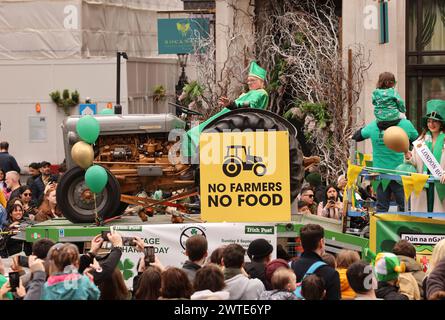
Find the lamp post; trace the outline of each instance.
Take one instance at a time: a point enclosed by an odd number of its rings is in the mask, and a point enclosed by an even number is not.
[[[126,52],[122,52],[118,51],[117,54],[117,69],[116,88],[116,104],[114,108],[114,113],[117,114],[122,114],[122,107],[120,103],[120,67],[121,55],[124,59],[128,60],[128,56],[127,56]]]
[[[186,53],[180,53],[182,54],[178,54],[177,53],[180,66],[182,69],[182,71],[175,89],[176,89],[176,99],[177,104],[181,104],[178,98],[181,94],[184,87],[188,82],[187,77],[185,72],[185,68],[187,64],[188,54]]]

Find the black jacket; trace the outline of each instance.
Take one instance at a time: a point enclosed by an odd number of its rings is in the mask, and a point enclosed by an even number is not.
[[[387,282],[379,282],[378,284],[378,288],[375,292],[377,298],[380,298],[386,300],[409,300],[409,299],[406,295],[399,293],[399,288],[396,286],[391,285]]]
[[[102,282],[110,279],[113,273],[119,262],[122,255],[122,250],[118,248],[113,247],[108,255],[102,258],[96,257],[97,260],[103,271],[99,272],[94,271],[91,273],[94,279],[94,284],[98,285]],[[93,263],[94,256],[88,253],[80,256],[79,270],[78,268],[79,273],[83,273],[83,272],[89,265]]]
[[[9,171],[17,171],[19,174],[20,172],[20,168],[17,163],[14,157],[12,156],[7,152],[0,152],[0,168],[2,168],[5,173],[5,174]]]
[[[43,196],[45,185],[43,182],[41,175],[39,176],[33,180],[33,182],[30,186],[32,194],[32,202],[37,206],[39,206],[41,203],[43,199],[44,194]]]
[[[245,264],[244,268],[245,270],[249,275],[252,279],[256,278],[262,281],[267,291],[268,290],[272,290],[272,289],[271,285],[267,283],[266,278],[266,274],[265,270],[266,266],[263,262],[249,262]]]
[[[327,265],[320,267],[316,270],[315,274],[324,279],[326,290],[326,300],[340,300],[341,298],[340,280],[338,272],[330,266]],[[291,264],[291,267],[295,273],[297,278],[297,282],[301,282],[308,269],[317,261],[323,261],[319,255],[314,252],[308,252],[304,251],[299,260],[295,261]]]

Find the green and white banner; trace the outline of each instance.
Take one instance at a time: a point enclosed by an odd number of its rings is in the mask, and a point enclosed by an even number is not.
[[[155,253],[164,266],[172,266],[181,268],[183,263],[188,259],[185,253],[185,243],[187,239],[194,235],[202,235],[206,237],[208,242],[208,251],[209,255],[216,249],[221,246],[235,243],[240,245],[247,249],[251,241],[259,238],[263,238],[270,242],[273,247],[276,248],[277,238],[276,224],[240,223],[204,223],[202,224],[166,224],[150,225],[128,226],[116,226],[112,228],[117,231],[124,237],[139,237],[143,239],[146,244],[155,248]],[[119,267],[123,273],[124,278],[128,287],[132,288],[133,278],[137,273],[137,264],[143,253],[137,252],[136,247],[125,246]],[[275,249],[272,254],[274,258],[276,255]],[[247,254],[245,258],[248,262]]]
[[[418,218],[413,216],[396,214],[383,214],[378,214],[372,215],[370,221],[370,237],[369,246],[371,250],[376,253],[383,252],[391,252],[396,242],[402,239],[405,239],[415,246],[417,254],[417,259],[423,266],[425,271],[427,270],[429,261],[434,247],[439,241],[445,238],[445,220],[441,219]]]

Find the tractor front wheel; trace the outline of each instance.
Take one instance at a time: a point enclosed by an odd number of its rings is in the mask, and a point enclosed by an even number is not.
[[[119,209],[121,204],[120,199],[120,187],[118,182],[114,176],[107,169],[108,177],[108,181],[106,186],[102,192],[95,195],[89,189],[84,180],[85,171],[79,167],[74,167],[65,173],[57,187],[56,194],[57,204],[66,218],[74,223],[90,223],[95,222],[95,210],[105,219],[115,216],[120,214]]]
[[[262,163],[257,163],[253,165],[253,170],[256,176],[263,176],[265,175],[267,171],[266,166]]]

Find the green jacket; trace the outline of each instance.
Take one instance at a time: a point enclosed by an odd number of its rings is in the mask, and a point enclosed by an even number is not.
[[[377,89],[373,91],[372,98],[372,103],[374,107],[374,114],[378,122],[379,121],[391,121],[396,120],[400,118],[400,113],[405,113],[406,111],[405,102],[395,90],[393,87],[388,89]]]
[[[190,129],[186,134],[182,142],[182,156],[191,156],[193,157],[196,153],[197,146],[199,145],[199,137],[204,128],[211,122],[215,119],[231,111],[229,108],[224,108],[208,119],[197,126]],[[238,108],[248,107],[244,105],[248,102],[251,108],[264,109],[268,106],[269,98],[267,91],[263,89],[259,89],[257,90],[250,90],[249,92],[241,94],[239,98],[234,101]]]

